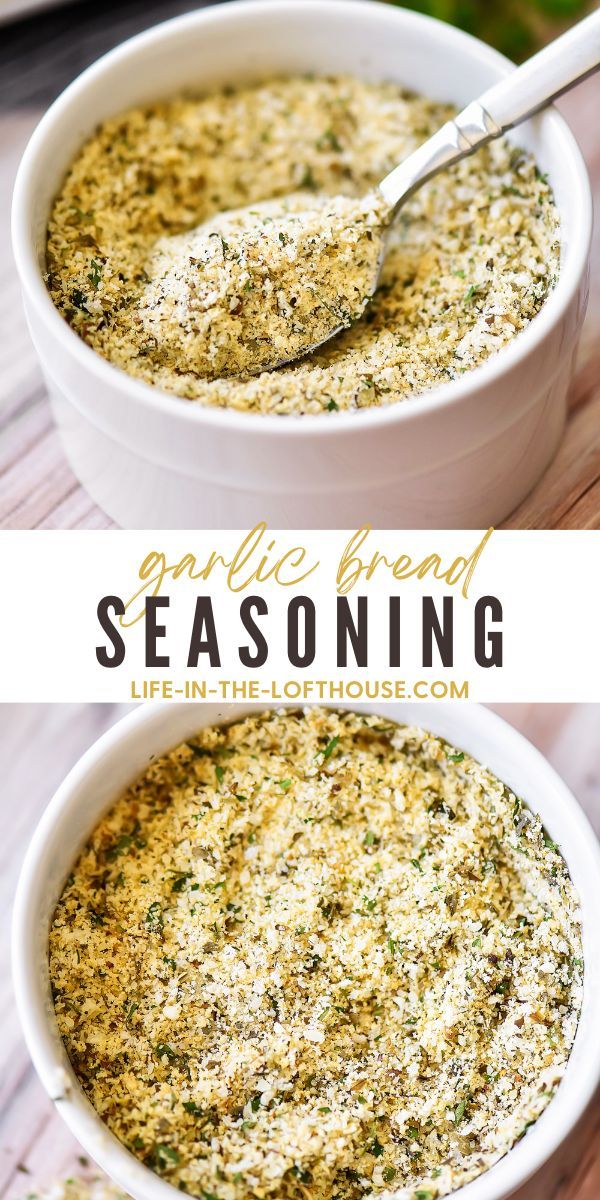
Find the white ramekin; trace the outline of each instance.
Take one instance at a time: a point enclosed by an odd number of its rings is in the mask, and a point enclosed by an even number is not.
[[[106,809],[147,764],[152,755],[162,754],[203,726],[232,720],[251,712],[252,706],[165,703],[143,706],[119,722],[82,757],[52,799],[34,835],[22,868],[15,905],[13,927],[13,967],[17,1004],[29,1050],[44,1087],[73,1133],[93,1159],[136,1200],[175,1200],[176,1190],[144,1166],[110,1134],[83,1094],[66,1055],[56,1025],[49,986],[47,944],[49,924],[57,900],[79,850]],[[600,1002],[600,924],[597,917],[600,882],[600,852],[593,832],[573,796],[544,758],[517,732],[489,710],[470,704],[398,704],[341,706],[377,713],[400,722],[421,724],[485,763],[538,813],[565,857],[582,906],[584,954],[584,996],[581,1018],[568,1067],[554,1099],[525,1137],[492,1169],[460,1191],[461,1200],[503,1200],[535,1172],[573,1128],[593,1094],[600,1077],[600,1040],[597,1031]]]
[[[345,72],[377,80],[387,78],[436,98],[464,104],[510,70],[508,61],[486,45],[443,23],[373,0],[238,0],[178,17],[128,41],[85,71],[55,102],[36,129],[23,158],[13,197],[13,242],[28,318],[70,464],[90,494],[121,526],[143,528],[243,528],[265,519],[273,527],[355,527],[365,522],[388,528],[483,527],[500,522],[534,485],[555,453],[563,429],[567,390],[587,298],[587,268],[591,228],[591,199],[586,169],[574,139],[558,114],[552,110],[517,130],[515,140],[532,151],[554,187],[562,221],[562,265],[558,286],[529,328],[477,370],[416,400],[362,412],[293,418],[211,409],[166,395],[110,366],[78,338],[53,306],[43,282],[45,231],[50,204],[75,153],[100,120],[121,110],[186,88],[211,89],[217,85],[295,72]]]

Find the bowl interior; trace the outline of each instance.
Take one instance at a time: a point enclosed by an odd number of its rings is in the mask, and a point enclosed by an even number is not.
[[[204,92],[221,85],[262,79],[275,75],[313,72],[318,74],[349,73],[372,80],[391,79],[412,90],[463,106],[511,69],[506,59],[490,48],[447,25],[395,7],[366,0],[289,0],[239,0],[178,18],[129,41],[93,65],[60,96],[35,132],[26,160],[27,185],[18,190],[23,216],[40,268],[44,267],[45,231],[51,203],[76,152],[98,123],[122,110],[186,90]],[[550,111],[518,128],[512,139],[534,153],[542,170],[548,172],[561,211],[563,268],[568,262],[571,244],[580,219],[577,181],[582,177],[581,162],[574,141],[559,116]]]
[[[51,802],[35,834],[24,864],[15,905],[13,959],[16,994],[27,1043],[42,1082],[83,1147],[119,1185],[141,1200],[173,1200],[174,1189],[135,1159],[106,1129],[83,1094],[68,1061],[56,1025],[49,986],[47,944],[49,924],[60,892],[79,850],[97,822],[121,791],[142,771],[152,756],[162,754],[203,726],[233,720],[265,706],[223,706],[204,704],[154,704],[138,709],[97,742],[77,764]],[[600,1002],[600,930],[595,909],[600,881],[600,856],[596,840],[580,808],[552,768],[527,741],[488,710],[472,705],[423,705],[399,704],[338,706],[376,713],[397,721],[422,725],[471,753],[510,785],[541,817],[566,859],[582,905],[585,966],[584,1003],[575,1043],[564,1078],[554,1099],[527,1135],[497,1165],[460,1191],[466,1200],[495,1200],[508,1195],[548,1157],[570,1130],[591,1097],[600,1076],[600,1044],[596,1035],[597,1013]]]

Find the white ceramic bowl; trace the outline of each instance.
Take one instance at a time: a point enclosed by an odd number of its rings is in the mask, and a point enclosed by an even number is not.
[[[97,741],[72,770],[49,805],[35,833],[22,868],[15,905],[13,931],[13,966],[17,1004],[29,1050],[44,1087],[74,1134],[93,1159],[137,1200],[173,1200],[181,1194],[143,1165],[109,1133],[85,1097],[70,1066],[57,1029],[49,988],[47,944],[49,924],[59,895],[79,850],[102,815],[127,785],[144,769],[151,756],[166,752],[205,725],[229,721],[266,706],[152,704],[138,708]],[[600,1078],[600,1041],[596,1033],[600,1000],[600,926],[596,909],[600,883],[600,854],[595,836],[573,796],[543,757],[518,733],[490,711],[471,704],[402,704],[341,706],[377,713],[401,722],[421,724],[477,757],[517,792],[540,815],[552,838],[560,845],[580,898],[583,918],[584,965],[584,997],[581,1017],[569,1065],[555,1097],[530,1131],[496,1166],[460,1191],[461,1200],[501,1200],[529,1178],[567,1136],[588,1103]]]
[[[562,223],[562,264],[558,286],[530,327],[475,371],[413,401],[361,412],[294,418],[211,409],[168,395],[120,372],[85,345],[55,310],[43,282],[45,230],[51,202],[76,151],[98,122],[117,112],[187,88],[202,89],[279,74],[345,72],[377,80],[388,78],[435,98],[465,104],[510,70],[509,62],[486,45],[443,23],[373,0],[240,0],[183,15],[128,41],[85,71],[50,108],[29,143],[16,181],[13,211],[13,242],[30,327],[51,395],[55,415],[72,467],[93,498],[123,527],[243,528],[265,519],[273,527],[356,527],[365,522],[388,528],[485,527],[499,522],[532,488],[555,453],[563,429],[567,390],[587,297],[587,267],[591,227],[591,200],[586,170],[574,139],[557,112],[551,111],[515,131],[515,140],[532,151],[554,187]]]

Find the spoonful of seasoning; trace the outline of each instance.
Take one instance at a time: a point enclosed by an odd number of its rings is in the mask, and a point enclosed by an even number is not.
[[[137,308],[142,329],[167,351],[185,360],[187,369],[209,379],[228,376],[247,377],[289,363],[314,350],[362,317],[376,290],[386,249],[386,234],[405,202],[428,180],[534,114],[600,67],[600,11],[596,11],[487,91],[447,123],[363,197],[312,195],[300,192],[221,213],[188,232],[158,240],[146,265],[147,283]]]

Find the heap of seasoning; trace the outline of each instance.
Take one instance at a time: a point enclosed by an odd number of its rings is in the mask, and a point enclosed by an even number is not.
[[[565,1070],[581,1006],[582,965],[578,902],[564,860],[538,820],[500,780],[464,752],[417,728],[398,726],[380,717],[310,708],[255,714],[230,726],[209,728],[154,763],[102,820],[76,863],[58,904],[50,932],[50,971],[59,1028],[80,1083],[102,1119],[130,1150],[156,1172],[193,1196],[245,1200],[248,1194],[280,1200],[356,1200],[361,1196],[439,1197],[474,1179],[506,1153],[545,1109]]]
[[[389,237],[379,289],[372,300],[364,296],[364,281],[373,277],[369,233],[376,183],[443,123],[453,110],[388,83],[369,83],[349,77],[315,78],[293,77],[197,98],[179,98],[124,113],[103,123],[75,158],[51,212],[47,244],[47,281],[52,299],[71,326],[96,351],[131,375],[159,388],[207,405],[287,415],[355,410],[407,400],[474,369],[526,327],[547,299],[560,269],[558,214],[550,187],[531,156],[500,139],[431,181],[404,207]],[[363,318],[321,349],[290,365],[253,375],[263,365],[293,357],[301,346],[320,338],[330,305],[343,326],[364,308]],[[328,238],[337,247],[334,256],[324,253]],[[294,208],[305,213],[295,224]]]

